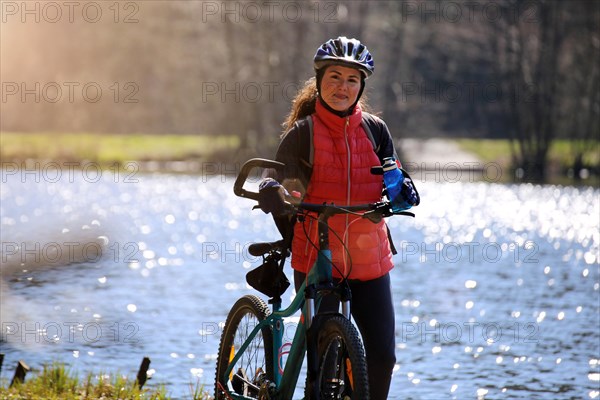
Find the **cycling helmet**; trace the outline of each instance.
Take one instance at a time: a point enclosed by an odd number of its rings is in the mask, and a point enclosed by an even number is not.
[[[374,71],[374,62],[372,57],[366,46],[356,39],[349,39],[345,36],[341,36],[336,39],[331,39],[319,47],[314,57],[314,65],[316,72],[326,66],[334,64],[345,65],[353,68],[357,68],[364,73],[365,77],[369,77]]]

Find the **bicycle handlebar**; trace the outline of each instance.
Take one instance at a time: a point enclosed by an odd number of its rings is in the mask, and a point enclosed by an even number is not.
[[[292,213],[302,210],[315,212],[321,214],[327,214],[330,216],[337,214],[357,213],[364,212],[363,217],[376,222],[383,217],[388,217],[394,215],[402,215],[415,217],[413,213],[407,212],[393,212],[389,201],[371,203],[359,205],[345,206],[336,205],[332,203],[328,204],[313,204],[300,202],[297,198],[290,196],[286,196],[285,208]],[[259,193],[246,190],[243,186],[247,179],[251,171],[255,168],[274,169],[280,172],[286,165],[276,161],[260,158],[255,158],[247,161],[242,167],[238,175],[234,184],[234,192],[237,196],[259,201],[260,197]]]
[[[406,213],[400,214],[393,212],[389,201],[357,205],[342,206],[331,203],[318,204],[304,203],[299,203],[294,206],[298,210],[311,211],[320,214],[325,214],[329,217],[334,215],[341,214],[362,213],[362,217],[377,222],[382,218],[394,215],[407,215]]]
[[[238,196],[252,199],[258,201],[259,199],[259,193],[249,191],[243,188],[244,183],[245,183],[250,172],[255,168],[262,168],[267,169],[271,168],[280,171],[286,164],[271,160],[259,158],[255,158],[247,161],[242,167],[238,175],[234,184],[234,193]]]

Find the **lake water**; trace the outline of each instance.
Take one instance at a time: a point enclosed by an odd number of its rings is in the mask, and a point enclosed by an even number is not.
[[[149,386],[165,383],[174,398],[190,398],[190,387],[203,382],[212,393],[215,360],[221,325],[235,299],[252,291],[245,285],[245,273],[260,262],[246,253],[248,243],[279,238],[270,217],[251,209],[253,202],[233,196],[231,179],[219,176],[105,173],[91,177],[78,170],[62,176],[3,171],[0,210],[2,238],[2,353],[6,353],[2,375],[4,383],[11,378],[17,360],[22,359],[35,369],[54,361],[63,361],[79,373],[116,371],[134,378],[143,356],[151,357],[153,373]],[[600,305],[599,248],[600,190],[588,188],[480,183],[418,182],[423,201],[415,219],[396,217],[388,221],[399,252],[395,257],[396,267],[391,273],[397,322],[397,359],[390,399],[503,398],[591,399],[600,397]]]

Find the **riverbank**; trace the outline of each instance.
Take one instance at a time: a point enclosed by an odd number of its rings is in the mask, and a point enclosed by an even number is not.
[[[263,146],[261,155],[254,147],[250,148],[237,136],[122,134],[79,133],[27,133],[1,132],[0,160],[4,169],[9,171],[24,170],[63,170],[84,169],[121,171],[125,173],[152,172],[184,173],[210,175],[234,174],[246,159],[273,153]],[[424,139],[407,138],[398,140],[397,145],[405,168],[418,180],[452,182],[458,181],[523,182],[518,172],[512,169],[510,145],[509,140],[469,139],[452,139],[446,138]],[[555,140],[548,156],[548,174],[550,183],[599,186],[600,150],[597,144],[588,148],[583,157],[584,170],[573,171],[574,140]]]
[[[0,160],[5,163],[15,163],[20,164],[28,160],[52,160],[59,163],[95,163],[107,169],[117,166],[124,166],[131,162],[165,162],[199,160],[209,160],[216,154],[235,151],[241,147],[240,138],[233,136],[176,135],[169,134],[163,135],[139,134],[63,133],[29,133],[1,132],[0,137]]]
[[[0,387],[0,398],[7,399],[23,400],[28,399],[61,400],[130,398],[154,400],[168,399],[167,391],[163,385],[152,389],[139,388],[136,380],[132,380],[118,373],[110,374],[105,373],[95,374],[90,373],[82,380],[64,364],[55,363],[51,365],[46,365],[39,371],[33,373],[33,377],[22,382],[16,382],[9,385],[7,381],[2,380]]]
[[[432,139],[403,139],[398,141],[397,149],[402,153],[405,169],[414,174],[413,178],[423,181],[449,182],[464,181],[511,182],[526,182],[518,170],[514,170],[511,164],[511,155],[510,142],[506,140],[476,139],[460,139],[434,138]],[[555,140],[548,154],[547,167],[548,183],[570,185],[581,185],[598,186],[600,182],[600,148],[597,144],[588,148],[584,154],[583,161],[584,168],[578,172],[573,170],[573,152],[574,141],[566,140]]]
[[[4,399],[25,400],[69,400],[92,399],[129,399],[152,400],[167,400],[172,398],[166,386],[161,384],[153,387],[140,388],[136,379],[132,379],[118,372],[106,373],[89,373],[82,379],[63,363],[54,363],[50,365],[44,365],[40,371],[33,370],[32,377],[22,382],[9,383],[6,379],[0,380],[0,398]],[[203,384],[190,384],[190,392],[187,398],[191,400],[205,400],[210,398]]]

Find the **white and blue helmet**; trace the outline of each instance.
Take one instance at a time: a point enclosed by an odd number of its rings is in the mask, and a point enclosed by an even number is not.
[[[331,65],[342,65],[359,69],[368,78],[374,71],[374,62],[372,56],[365,45],[356,39],[349,39],[345,36],[341,36],[336,39],[331,39],[319,47],[314,57],[314,62],[315,72],[324,67]]]

